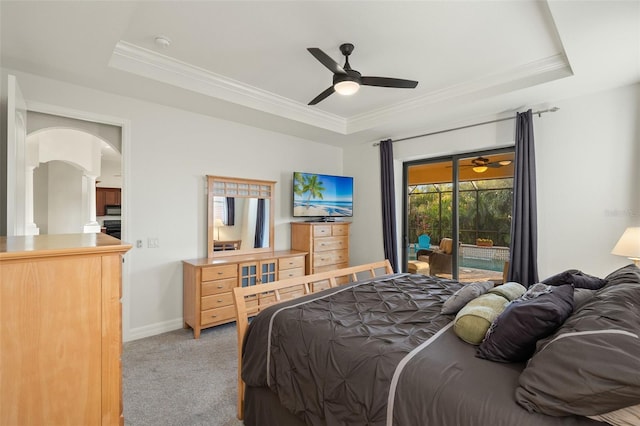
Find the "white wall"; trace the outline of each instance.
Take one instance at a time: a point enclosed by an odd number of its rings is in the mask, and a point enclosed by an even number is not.
[[[130,123],[130,147],[123,147],[123,203],[123,239],[135,245],[125,257],[123,284],[123,323],[125,340],[143,337],[182,327],[182,260],[206,256],[206,221],[205,174],[277,181],[275,196],[275,249],[290,248],[291,194],[291,180],[294,169],[333,174],[342,174],[342,150],[334,147],[134,99],[109,94],[33,75],[16,72],[27,102],[35,102],[122,119]],[[156,249],[147,248],[147,238],[158,238],[160,246]],[[136,239],[144,242],[144,248],[135,248]]]
[[[81,169],[75,166],[62,161],[51,161],[45,164],[49,165],[45,170],[48,175],[47,182],[48,209],[47,230],[48,234],[54,234],[77,233],[83,231],[85,206],[83,205],[82,188],[83,173]],[[34,199],[34,209],[41,210],[35,205],[39,204],[39,200]]]
[[[121,173],[122,175],[121,161],[115,161],[105,160],[103,156],[101,164],[101,175],[96,179],[100,182],[95,186],[99,187],[112,188],[122,188],[122,182]]]
[[[534,130],[537,166],[539,269],[541,279],[565,269],[576,268],[592,274],[603,276],[629,261],[609,253],[626,227],[640,224],[640,100],[640,84],[555,103],[561,110],[534,118]],[[351,246],[352,264],[380,260],[383,256],[381,224],[379,151],[370,143],[344,149],[344,174],[355,176],[356,188]],[[393,144],[396,163],[396,187],[398,227],[400,233],[402,210],[402,161],[513,145],[514,121],[507,121]]]
[[[562,110],[536,121],[536,134],[538,161],[539,240],[540,244],[539,255],[541,277],[545,277],[557,271],[573,267],[598,275],[602,275],[630,262],[626,259],[609,253],[627,226],[640,226],[640,84],[557,103]]]
[[[48,210],[49,206],[48,201],[48,163],[43,163],[34,169],[33,177],[34,201],[34,221],[37,225],[40,231],[40,234],[48,234]]]

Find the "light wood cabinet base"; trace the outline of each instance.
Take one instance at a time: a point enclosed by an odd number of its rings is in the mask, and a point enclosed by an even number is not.
[[[269,283],[281,279],[304,275],[306,251],[278,251],[267,253],[187,260],[183,261],[183,312],[185,328],[192,327],[195,340],[200,337],[201,330],[223,324],[235,321],[235,315],[232,294],[232,289],[236,287],[245,287]]]
[[[315,274],[321,272],[325,272],[349,266],[349,222],[336,222],[332,223],[322,222],[291,222],[291,245],[292,249],[310,252],[306,260],[306,275]]]
[[[50,424],[85,425],[123,425],[121,380],[121,256],[131,247],[105,234],[68,234],[21,237],[0,237],[0,424],[25,426]]]

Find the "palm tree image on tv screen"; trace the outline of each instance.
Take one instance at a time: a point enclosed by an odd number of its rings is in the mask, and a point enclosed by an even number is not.
[[[351,177],[316,174],[299,172],[295,172],[293,178],[294,207],[293,212],[294,217],[322,217],[326,218],[335,217],[351,217],[353,212],[353,178]]]

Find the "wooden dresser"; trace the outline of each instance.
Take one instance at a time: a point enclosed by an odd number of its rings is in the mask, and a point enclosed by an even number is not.
[[[0,425],[36,425],[53,424],[80,425],[123,425],[121,362],[121,271],[122,255],[132,247],[108,235],[98,233],[12,237],[0,237]]]
[[[309,253],[306,259],[305,270],[307,275],[338,269],[344,268],[349,266],[349,222],[291,222],[291,249],[305,251]],[[314,291],[319,291],[317,287]]]
[[[183,314],[185,327],[192,327],[194,334],[194,338],[198,339],[202,329],[230,322],[235,321],[235,316],[232,293],[232,289],[237,286],[246,287],[275,281],[279,279],[301,276],[305,274],[305,262],[306,252],[289,250],[222,257],[196,259],[183,261]],[[293,292],[290,296],[294,298]]]

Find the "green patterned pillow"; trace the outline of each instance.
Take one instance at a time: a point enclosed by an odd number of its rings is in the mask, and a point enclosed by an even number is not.
[[[512,301],[522,296],[526,292],[526,288],[520,284],[516,282],[507,282],[507,283],[497,286],[489,290],[489,293],[494,293],[500,295],[504,297],[510,301]]]
[[[487,293],[471,301],[460,310],[456,316],[453,327],[456,335],[466,342],[471,344],[478,345],[483,341],[487,331],[493,322],[505,308],[509,301],[504,297],[499,294]]]

